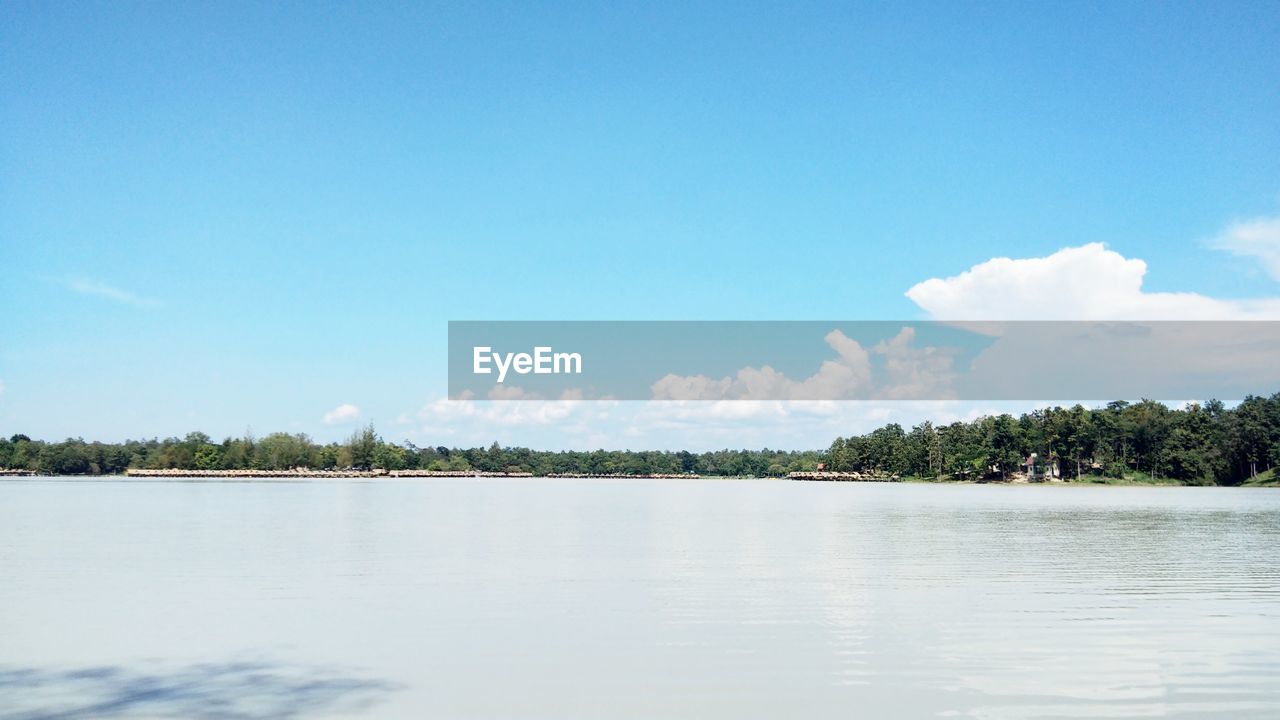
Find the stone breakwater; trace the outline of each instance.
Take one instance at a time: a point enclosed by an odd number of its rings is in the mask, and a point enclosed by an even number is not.
[[[555,478],[588,479],[631,478],[656,479],[701,479],[701,475],[693,473],[680,473],[676,474],[666,473],[633,474],[615,473],[553,473],[545,476]]]
[[[263,470],[253,469],[219,470],[163,469],[146,469],[128,468],[124,474],[129,477],[160,478],[211,478],[234,479],[271,478],[354,478],[385,477],[389,473],[384,470],[363,471],[359,470],[312,470],[304,468],[285,470]]]
[[[0,468],[0,477],[18,477],[33,476],[36,474],[34,471],[21,469],[8,469]]]
[[[459,478],[478,477],[523,478],[534,477],[533,473],[521,472],[446,471],[414,470],[316,470],[304,468],[285,470],[258,470],[252,469],[226,470],[150,469],[129,468],[125,473],[128,477],[159,478],[245,479],[277,478],[282,479],[325,478]],[[554,478],[620,478],[669,479],[695,479],[701,476],[694,474],[599,474],[554,473],[544,476]]]
[[[892,482],[900,480],[898,475],[871,473],[822,471],[802,471],[800,472],[792,472],[787,475],[788,479],[795,480],[826,481],[859,481],[882,482]]]

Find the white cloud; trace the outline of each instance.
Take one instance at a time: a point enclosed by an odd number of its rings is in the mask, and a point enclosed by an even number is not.
[[[487,397],[492,400],[522,400],[527,401],[540,399],[536,393],[529,392],[518,386],[512,385],[496,385],[488,392]]]
[[[1001,412],[1025,412],[1040,405],[1032,402],[975,403],[954,401],[749,401],[529,401],[519,402],[432,399],[416,413],[416,424],[397,430],[419,445],[482,446],[495,441],[502,445],[523,446],[545,449],[685,449],[700,451],[727,448],[819,449],[836,436],[867,432],[892,421],[909,427],[925,420],[946,423]]]
[[[1195,293],[1146,292],[1141,288],[1148,267],[1143,260],[1127,258],[1098,242],[1081,246],[1064,248],[1045,257],[1020,259],[996,258],[982,262],[955,276],[925,280],[909,289],[906,295],[934,319],[953,320],[1239,320],[1280,319],[1280,297],[1245,300],[1223,300]]]
[[[798,400],[852,397],[866,388],[871,375],[871,366],[868,352],[858,343],[835,329],[823,338],[837,354],[837,359],[824,361],[814,374],[802,380],[794,380],[769,366],[741,368],[732,378],[711,379],[703,375],[691,376],[666,375],[651,386],[653,400]]]
[[[326,425],[335,425],[349,423],[354,421],[360,417],[361,412],[359,407],[349,403],[345,403],[324,414],[323,421]]]
[[[993,387],[1009,393],[1035,392],[1034,387],[1048,387],[1047,379],[1061,379],[1069,393],[1097,392],[1116,397],[1135,387],[1182,387],[1198,378],[1213,377],[1264,387],[1273,375],[1267,353],[1274,347],[1274,335],[1256,336],[1256,330],[1230,323],[1202,326],[1174,325],[1145,327],[1135,336],[1135,327],[1099,325],[1084,331],[1087,342],[1062,343],[1063,328],[1052,325],[1005,326],[980,321],[1029,320],[1142,321],[1181,320],[1280,320],[1280,297],[1240,300],[1215,298],[1196,293],[1145,292],[1142,287],[1148,265],[1143,260],[1126,257],[1097,243],[1062,249],[1042,258],[994,258],[952,277],[930,279],[913,286],[906,294],[934,319],[962,321],[971,330],[999,337],[974,359],[964,379],[969,392],[987,392]],[[1133,363],[1131,359],[1156,350],[1171,361],[1155,365]],[[1028,357],[1037,357],[1034,373],[1028,373]],[[1205,354],[1203,347],[1218,347],[1219,353]],[[1223,235],[1256,237],[1231,230]],[[1052,354],[1041,350],[1053,345]]]
[[[577,399],[512,401],[511,396],[503,400],[476,400],[468,394],[462,399],[437,398],[429,400],[414,415],[413,427],[404,430],[413,442],[466,446],[487,444],[496,440],[505,445],[523,445],[542,448],[570,448],[583,449],[609,445],[606,438],[622,439],[622,422],[611,415],[618,403],[611,400],[584,401]],[[616,433],[611,430],[611,426],[619,428]]]
[[[915,330],[905,326],[893,339],[878,343],[869,350],[837,329],[830,331],[823,339],[838,357],[823,361],[815,374],[801,380],[795,380],[769,366],[741,368],[734,376],[715,379],[702,375],[692,376],[666,375],[651,386],[652,398],[656,400],[750,401],[771,400],[805,401],[826,400],[848,400],[872,398],[901,399],[951,396],[950,385],[953,378],[951,354],[939,348],[914,346]],[[882,368],[873,367],[872,355],[883,358]]]
[[[1233,224],[1208,243],[1210,247],[1228,252],[1237,256],[1257,258],[1265,272],[1274,279],[1280,280],[1280,217],[1264,217]]]
[[[885,370],[884,377],[875,395],[888,399],[906,399],[954,397],[952,386],[956,376],[953,367],[954,357],[947,349],[930,346],[915,346],[915,328],[905,326],[893,339],[879,343],[872,349],[875,354],[884,358]]]
[[[568,418],[584,403],[579,400],[532,400],[512,401],[524,396],[513,388],[497,401],[479,401],[472,399],[452,400],[445,398],[430,401],[418,411],[417,416],[423,427],[451,434],[457,425],[470,422],[478,422],[487,426],[505,426],[529,424],[538,425],[555,424]],[[608,401],[600,401],[592,404],[602,408],[614,404]]]
[[[3,381],[4,380],[0,380],[0,395],[3,395],[6,389],[6,387]]]
[[[61,284],[68,289],[78,294],[102,298],[117,303],[131,305],[137,307],[155,307],[160,304],[158,300],[115,287],[104,282],[80,276],[55,279]]]
[[[952,358],[916,344],[910,331],[868,348],[834,331],[825,338],[836,356],[807,378],[793,380],[767,366],[746,368],[729,377],[669,376],[653,392],[662,402],[590,402],[534,400],[515,402],[433,400],[420,409],[408,431],[415,443],[469,446],[493,442],[551,449],[654,448],[704,450],[728,447],[822,448],[836,436],[864,433],[894,421],[908,427],[927,419],[938,425],[1006,411],[1015,414],[1046,405],[1042,402],[915,401],[898,399],[939,392],[952,378]],[[930,318],[954,320],[1117,320],[1280,319],[1280,297],[1245,300],[1219,299],[1195,293],[1146,292],[1142,287],[1148,266],[1142,259],[1128,258],[1097,243],[1063,249],[1040,258],[994,258],[952,277],[928,279],[914,286],[906,293]],[[842,389],[866,388],[869,383],[881,388],[876,394],[891,401],[847,401],[813,400],[819,387]],[[1231,227],[1221,237],[1256,238],[1255,222]],[[1262,258],[1269,244],[1238,245],[1262,250],[1250,254]],[[983,367],[996,374],[1006,372],[988,361]],[[522,393],[514,388],[505,391],[507,399]],[[1223,242],[1214,246],[1237,252]],[[1067,366],[1084,360],[1069,358]],[[1237,372],[1223,367],[1213,372]]]

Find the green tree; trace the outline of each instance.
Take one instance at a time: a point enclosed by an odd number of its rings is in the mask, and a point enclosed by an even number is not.
[[[1009,472],[1020,465],[1021,457],[1019,450],[1019,440],[1017,432],[1017,425],[1009,414],[1003,414],[988,420],[986,431],[986,458],[988,466],[1000,473],[1003,478],[1007,478]]]
[[[371,469],[374,465],[374,453],[381,441],[376,432],[374,425],[371,423],[365,427],[355,431],[348,440],[347,446],[350,456],[350,466],[362,470]]]
[[[221,452],[218,446],[211,444],[204,444],[197,449],[195,453],[194,460],[196,469],[205,470],[215,470],[221,468]]]

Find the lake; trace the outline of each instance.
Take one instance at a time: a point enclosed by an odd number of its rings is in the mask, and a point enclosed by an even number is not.
[[[500,479],[220,482],[31,479],[0,482],[0,718],[204,717],[587,718],[975,717],[980,718],[1280,717],[1280,491],[1263,489],[809,483],[760,480],[634,480]]]

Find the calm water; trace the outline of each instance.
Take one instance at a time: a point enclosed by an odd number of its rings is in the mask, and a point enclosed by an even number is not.
[[[945,486],[754,481],[602,481],[488,479],[293,483],[18,481],[0,483],[0,718],[195,717],[581,718],[980,717],[1280,717],[1280,490]]]

